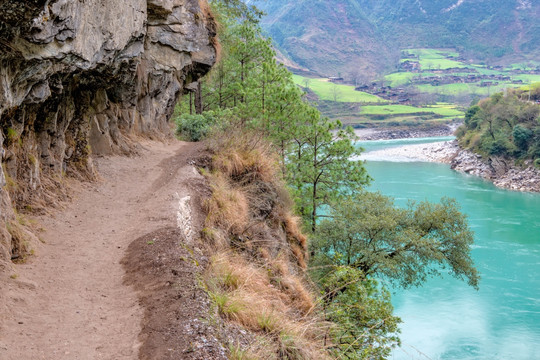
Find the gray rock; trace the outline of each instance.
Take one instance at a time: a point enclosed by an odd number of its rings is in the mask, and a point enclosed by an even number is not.
[[[535,168],[531,162],[520,165],[516,165],[513,160],[500,157],[494,157],[484,158],[480,155],[471,152],[462,148],[451,162],[451,168],[457,171],[478,176],[491,181],[497,186],[502,188],[520,191],[533,192],[540,192],[540,170]]]

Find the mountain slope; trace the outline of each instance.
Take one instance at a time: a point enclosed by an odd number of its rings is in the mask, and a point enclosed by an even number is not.
[[[440,0],[436,1],[416,0],[336,0],[331,2],[320,0],[261,0],[253,2],[268,14],[261,23],[281,50],[301,65],[325,75],[335,75],[339,72],[346,76],[356,72],[374,73],[396,65],[400,49],[418,47],[455,48],[468,58],[487,62],[508,63],[533,59],[539,55],[540,27],[537,20],[540,15],[540,3],[527,0]]]

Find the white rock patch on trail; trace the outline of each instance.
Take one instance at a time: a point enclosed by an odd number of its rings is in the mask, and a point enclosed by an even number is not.
[[[177,224],[178,228],[182,231],[185,237],[186,242],[190,243],[193,237],[193,233],[192,218],[190,201],[192,197],[188,196],[181,198],[176,192],[176,197],[178,198],[177,219]]]

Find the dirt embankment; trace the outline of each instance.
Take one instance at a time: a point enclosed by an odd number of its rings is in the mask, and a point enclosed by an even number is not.
[[[35,219],[46,229],[39,235],[44,242],[24,264],[17,265],[10,279],[0,285],[6,301],[0,305],[0,358],[4,360],[45,359],[187,359],[226,358],[216,335],[202,320],[209,313],[207,296],[197,286],[196,279],[205,258],[189,239],[202,221],[197,210],[200,203],[198,191],[202,178],[188,162],[198,150],[194,145],[173,141],[168,143],[144,142],[139,156],[99,158],[96,162],[102,179],[97,183],[73,185],[74,200],[53,215]]]

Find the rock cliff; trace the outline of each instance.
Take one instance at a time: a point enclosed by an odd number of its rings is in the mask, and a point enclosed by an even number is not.
[[[451,162],[451,168],[457,171],[481,177],[492,182],[498,187],[512,190],[530,192],[540,192],[540,170],[534,167],[531,161],[526,161],[520,165],[516,165],[516,160],[499,157],[492,157],[486,158],[469,150],[464,149],[460,149]]]
[[[2,161],[0,172],[0,262],[19,256],[23,245],[13,226],[18,227],[10,204],[15,203],[18,207],[33,206],[57,185],[63,174],[93,175],[90,154],[130,153],[135,135],[158,136],[166,130],[178,96],[209,70],[216,60],[215,24],[205,0],[0,0],[0,138]]]

